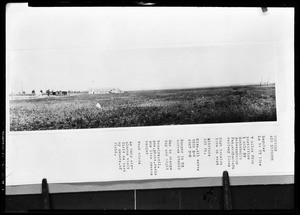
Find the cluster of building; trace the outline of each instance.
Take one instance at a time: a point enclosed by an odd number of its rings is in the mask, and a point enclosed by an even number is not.
[[[35,96],[50,95],[61,96],[65,95],[69,95],[70,93],[66,91],[49,91],[51,90],[44,92],[42,90],[40,91],[36,91],[34,90],[30,93],[26,93],[25,91],[16,93],[12,93],[11,95],[16,96]]]
[[[49,95],[53,95],[60,96],[66,95],[70,94],[66,91],[53,91],[49,92]],[[45,94],[48,95],[48,93]]]
[[[49,95],[56,96],[66,96],[72,94],[84,93],[95,94],[101,94],[120,93],[125,93],[118,88],[91,88],[87,91],[69,91],[57,90],[59,91],[48,90],[44,92],[41,89],[40,91],[36,90],[37,91],[33,90],[32,91],[31,93],[25,93],[24,91],[17,93],[13,93],[10,95],[15,96],[40,96],[44,95],[51,96]]]

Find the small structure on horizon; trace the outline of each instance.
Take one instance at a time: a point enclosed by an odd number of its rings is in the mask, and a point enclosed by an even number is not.
[[[34,95],[37,96],[41,96],[42,94],[41,90],[34,90]]]
[[[90,93],[88,94],[102,94],[117,93],[125,93],[118,88],[90,88],[88,92]]]
[[[66,91],[53,91],[53,95],[59,96],[68,95],[68,92]]]
[[[263,82],[262,79],[261,77],[260,87],[264,86],[268,86],[269,84],[269,76],[267,82]]]

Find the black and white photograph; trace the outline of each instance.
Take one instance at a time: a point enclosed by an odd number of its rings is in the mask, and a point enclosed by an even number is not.
[[[253,28],[243,27],[237,30],[225,25],[226,18],[231,19],[224,13],[214,18],[208,10],[193,8],[168,10],[164,9],[156,9],[155,17],[151,9],[141,8],[113,8],[63,9],[51,10],[44,8],[30,8],[22,6],[10,6],[7,11],[13,10],[7,17],[7,68],[9,79],[8,87],[9,97],[9,117],[10,131],[106,128],[121,127],[185,125],[196,124],[255,122],[276,121],[276,95],[277,48],[275,43],[252,42]],[[257,20],[247,19],[247,15],[235,15],[242,20],[231,20],[235,22],[246,22],[250,25]],[[221,43],[201,41],[213,41],[214,37],[229,37],[233,40]],[[235,42],[241,35],[246,42]]]
[[[294,133],[295,117],[294,82],[295,59],[294,46],[295,9],[291,7],[271,7],[181,6],[165,6],[158,2],[137,2],[122,6],[85,6],[73,1],[58,1],[54,4],[31,1],[27,3],[7,3],[5,10],[5,130],[4,134],[5,162],[2,166],[5,171],[6,211],[32,211],[43,208],[52,210],[119,209],[127,210],[152,209],[196,209],[209,210],[282,209],[293,208],[294,178]],[[108,4],[105,0],[98,4]]]

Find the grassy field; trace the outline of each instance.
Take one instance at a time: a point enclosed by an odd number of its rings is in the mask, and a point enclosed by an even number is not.
[[[252,86],[228,87],[175,90],[143,91],[138,91],[119,94],[97,94],[91,95],[87,94],[59,97],[51,97],[31,99],[14,100],[10,101],[10,131],[17,131],[67,129],[120,127],[171,125],[212,123],[245,122],[268,121],[276,121],[275,85],[266,87]],[[97,102],[102,105],[101,109],[96,107]]]

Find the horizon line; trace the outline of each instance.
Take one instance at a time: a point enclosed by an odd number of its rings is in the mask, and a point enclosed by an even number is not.
[[[123,90],[119,87],[102,87],[104,88],[99,87],[95,87],[91,89],[119,89],[124,92],[126,91],[130,92],[137,91],[150,91],[163,90],[167,90],[186,89],[193,89],[210,88],[214,88],[229,87],[248,86],[252,86],[259,85],[261,84],[260,82],[258,83],[249,83],[235,84],[217,85],[210,85],[198,87],[188,87],[176,88],[172,88],[148,89],[139,89],[127,90]],[[64,90],[66,89],[50,90],[53,91],[76,91],[83,92],[88,91],[92,88],[80,90]],[[277,83],[275,82],[271,82],[267,84],[267,82],[263,82],[262,81],[262,85],[274,85]],[[10,92],[13,93],[15,92]]]
[[[217,85],[219,86],[213,85],[209,85],[201,87],[195,87],[179,88],[169,88],[153,89],[148,89],[132,90],[126,90],[129,91],[147,91],[164,90],[168,90],[185,89],[193,89],[210,88],[215,88],[230,87],[247,86],[253,86],[260,85],[260,83],[247,83],[243,84],[238,84],[222,85]],[[272,83],[268,83],[268,85],[274,85],[277,83],[273,82]],[[262,83],[262,85],[267,85],[266,83]]]

